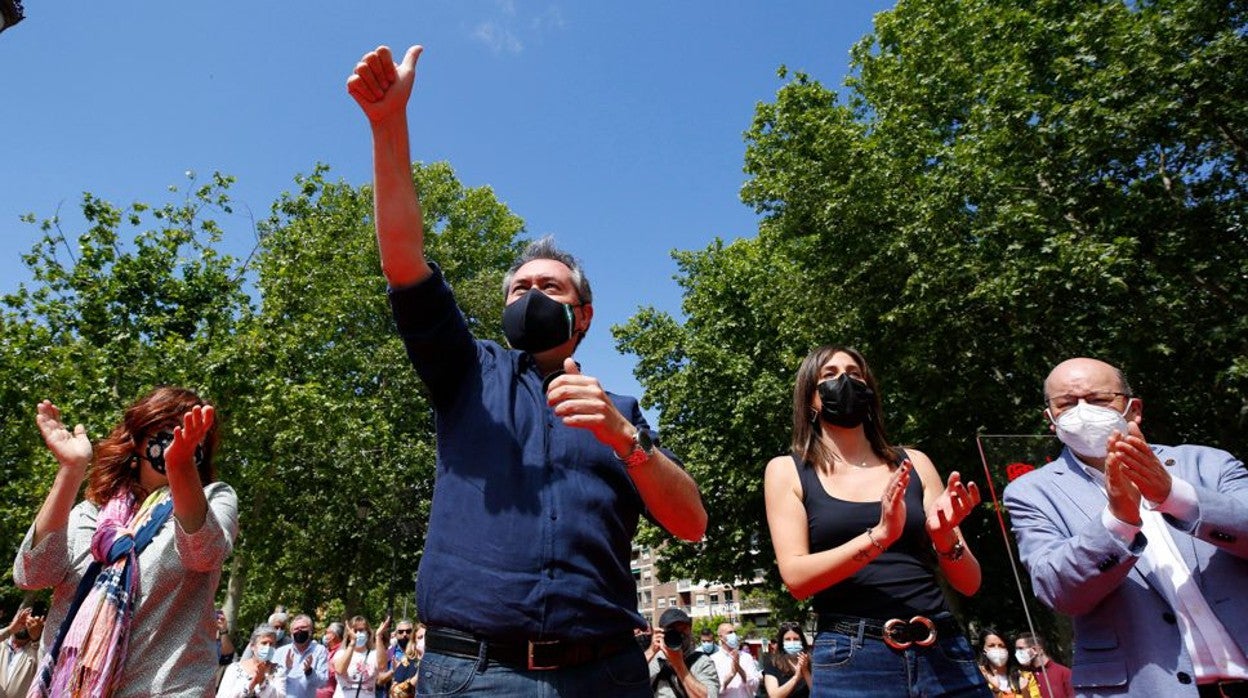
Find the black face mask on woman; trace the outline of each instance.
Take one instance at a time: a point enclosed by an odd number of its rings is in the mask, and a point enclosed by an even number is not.
[[[506,306],[503,315],[503,326],[506,339],[512,348],[532,353],[539,353],[556,347],[566,342],[573,336],[574,318],[573,305],[562,303],[551,298],[536,288],[531,288],[522,297]]]
[[[819,383],[817,389],[823,406],[818,416],[832,425],[851,429],[861,424],[867,417],[874,398],[874,393],[865,382],[853,378],[848,374],[843,373],[836,377]]]

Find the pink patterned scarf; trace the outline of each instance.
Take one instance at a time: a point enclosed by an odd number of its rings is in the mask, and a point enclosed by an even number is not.
[[[54,644],[42,660],[38,679],[30,688],[27,698],[106,698],[116,689],[126,653],[133,610],[134,594],[139,571],[138,555],[157,534],[172,513],[172,500],[167,487],[153,492],[135,512],[135,498],[127,491],[115,495],[103,508],[91,543],[92,562],[84,576]]]

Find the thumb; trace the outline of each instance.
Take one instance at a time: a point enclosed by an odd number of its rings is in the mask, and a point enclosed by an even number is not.
[[[85,426],[81,424],[77,424],[74,431],[74,436],[82,436],[86,434]]]
[[[415,45],[408,49],[403,59],[401,68],[408,71],[414,71],[419,57],[423,51],[423,46],[419,45]]]
[[[579,367],[572,357],[566,357],[563,364],[564,372],[569,375],[581,375]]]

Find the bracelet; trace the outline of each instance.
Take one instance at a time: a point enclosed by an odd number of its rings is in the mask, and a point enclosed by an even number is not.
[[[933,549],[937,556],[942,559],[952,561],[958,561],[965,555],[966,548],[963,540],[960,537],[950,550],[946,552],[942,552],[936,548],[933,542]]]
[[[868,527],[865,532],[869,539],[870,543],[882,553],[885,552],[886,548],[876,541],[872,533],[873,527]]]

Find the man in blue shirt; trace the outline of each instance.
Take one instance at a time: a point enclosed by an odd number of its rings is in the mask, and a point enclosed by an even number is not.
[[[348,90],[369,119],[374,144],[375,220],[382,265],[399,334],[435,408],[438,451],[436,477],[429,528],[417,583],[418,608],[428,627],[417,694],[463,691],[478,695],[579,695],[649,696],[648,669],[631,631],[645,624],[636,610],[636,591],[629,564],[632,538],[643,513],[676,536],[696,542],[705,532],[706,516],[696,484],[671,455],[658,448],[634,398],[608,393],[571,358],[593,317],[592,293],[578,261],[545,239],[531,245],[506,275],[504,327],[511,349],[474,338],[438,268],[425,260],[421,206],[411,177],[406,110],[421,47],[412,47],[398,66],[385,46],[364,56],[347,83]]]

